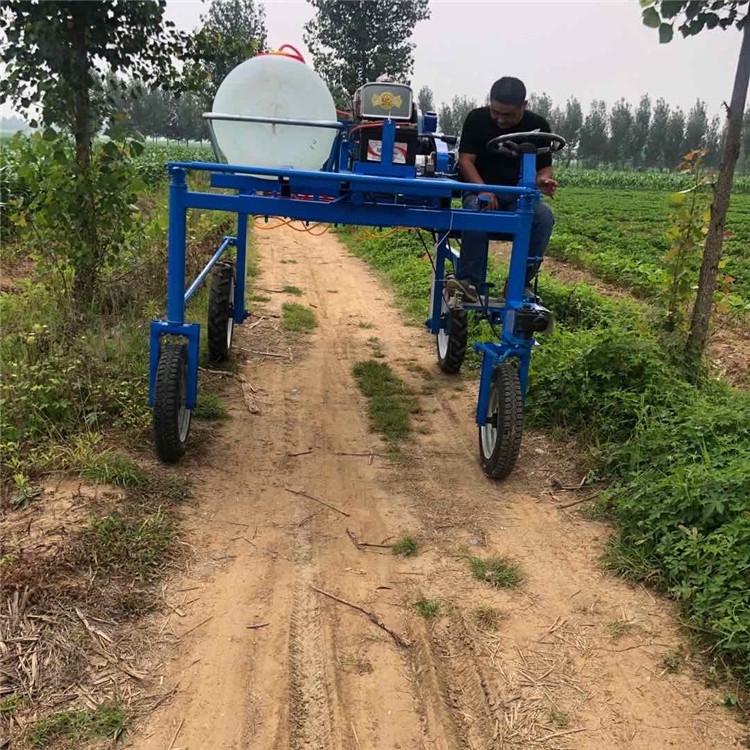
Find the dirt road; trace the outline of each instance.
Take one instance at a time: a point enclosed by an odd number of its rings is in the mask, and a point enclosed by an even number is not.
[[[182,640],[174,653],[166,654],[165,685],[177,690],[130,739],[130,748],[188,750],[347,748],[351,750],[537,748],[731,748],[743,746],[744,730],[721,705],[722,693],[702,686],[682,652],[671,605],[602,571],[599,562],[607,527],[555,506],[549,483],[553,474],[564,483],[580,478],[563,450],[539,435],[527,434],[517,470],[505,484],[487,482],[476,463],[475,383],[451,379],[436,370],[432,337],[418,329],[404,326],[390,295],[362,262],[351,257],[332,235],[315,237],[286,229],[259,234],[260,287],[277,290],[290,283],[304,290],[300,302],[314,306],[320,326],[293,350],[293,360],[251,355],[244,372],[260,415],[249,412],[235,386],[231,419],[220,428],[214,441],[181,466],[196,478],[198,500],[187,512],[185,541],[195,549],[196,561],[189,574],[168,587],[186,615],[167,623]],[[368,432],[366,405],[351,376],[352,364],[371,356],[372,337],[378,337],[385,360],[421,394],[415,441],[401,463],[349,453],[383,452],[377,438]],[[495,590],[472,578],[466,556],[508,555],[521,564],[525,583],[516,590]],[[285,352],[275,318],[268,318],[237,341],[247,350]],[[383,545],[407,533],[419,541],[419,555],[403,559],[380,547],[357,548],[347,530],[360,541]],[[360,612],[315,592],[313,586],[365,607],[412,645],[404,649]],[[414,605],[421,599],[439,601],[439,617],[426,621]],[[277,313],[288,295],[272,294],[265,311]],[[306,492],[328,505],[292,492]]]

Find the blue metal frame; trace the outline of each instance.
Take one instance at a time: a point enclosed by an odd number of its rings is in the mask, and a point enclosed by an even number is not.
[[[460,268],[460,255],[451,248],[449,237],[466,230],[513,235],[513,243],[506,294],[503,304],[491,304],[488,284],[480,285],[481,304],[463,306],[486,316],[494,326],[503,326],[499,342],[475,343],[474,348],[483,355],[476,423],[484,425],[493,368],[512,357],[517,358],[522,388],[525,394],[533,335],[516,333],[516,317],[519,309],[538,309],[535,300],[523,297],[534,205],[541,199],[536,186],[536,153],[523,153],[519,186],[468,185],[443,176],[451,170],[451,156],[445,143],[436,138],[436,177],[404,177],[403,165],[393,164],[392,155],[396,123],[384,122],[381,163],[352,163],[353,144],[345,127],[338,133],[323,171],[260,168],[198,162],[174,162],[169,164],[170,181],[167,304],[166,322],[152,321],[150,332],[150,402],[153,406],[155,380],[162,335],[184,336],[188,341],[188,381],[187,408],[194,408],[197,397],[199,324],[185,322],[185,305],[230,245],[236,248],[234,323],[241,324],[249,314],[245,308],[245,286],[247,255],[247,223],[249,216],[280,217],[310,222],[381,227],[408,227],[429,230],[435,234],[435,266],[428,329],[434,334],[447,327],[447,315],[443,309],[443,284],[449,259],[457,272]],[[235,212],[238,217],[236,237],[227,237],[189,288],[185,292],[186,217],[188,209],[206,209]],[[502,199],[517,198],[516,210],[508,212],[473,210],[453,207],[452,202],[464,192],[473,190],[493,193]],[[186,171],[210,171],[212,188],[235,190],[235,194],[188,190]]]

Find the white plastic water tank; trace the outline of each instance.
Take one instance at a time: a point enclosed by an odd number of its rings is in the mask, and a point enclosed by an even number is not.
[[[213,113],[305,120],[336,121],[336,107],[326,84],[314,70],[305,64],[298,52],[294,55],[286,53],[283,46],[279,52],[256,56],[243,62],[232,70],[220,85],[213,104]],[[274,168],[291,168],[307,170],[319,170],[328,158],[337,130],[300,126],[224,121],[213,119],[213,126],[218,144],[229,164]]]

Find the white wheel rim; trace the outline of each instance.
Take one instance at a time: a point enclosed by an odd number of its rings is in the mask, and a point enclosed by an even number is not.
[[[489,421],[492,416],[498,412],[499,402],[498,387],[493,383],[490,389],[489,401],[485,418],[487,421],[480,427],[483,456],[490,458],[494,452],[497,440],[497,424]]]
[[[231,348],[233,333],[234,320],[233,309],[233,305],[235,290],[235,283],[233,277],[230,284],[229,305],[230,313],[228,317],[226,334],[227,350]]]
[[[180,406],[178,416],[178,423],[179,439],[181,443],[186,442],[189,430],[191,418],[191,411],[186,407],[187,395],[187,369],[185,365],[182,374],[180,392]]]
[[[445,359],[447,357],[449,342],[449,333],[447,329],[440,328],[437,335],[438,354],[441,359]],[[441,297],[441,318],[445,315],[449,313],[449,309],[444,297]],[[450,323],[449,318],[448,320],[448,326]]]

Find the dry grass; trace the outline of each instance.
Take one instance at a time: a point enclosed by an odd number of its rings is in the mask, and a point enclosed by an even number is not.
[[[137,476],[138,483],[123,490],[91,492],[81,488],[72,494],[77,512],[70,514],[62,528],[54,528],[34,541],[14,527],[13,542],[2,561],[3,594],[0,612],[0,712],[7,735],[18,745],[78,747],[95,738],[115,738],[123,733],[129,720],[159,700],[159,690],[150,685],[150,655],[160,640],[143,625],[142,616],[161,607],[161,595],[156,585],[168,567],[179,561],[175,540],[176,522],[175,506],[188,495],[187,487],[176,479],[155,479],[141,469],[132,474],[133,465],[117,462],[125,476]],[[38,506],[25,510],[43,525],[44,496]],[[14,522],[12,515],[4,520],[4,535]]]

